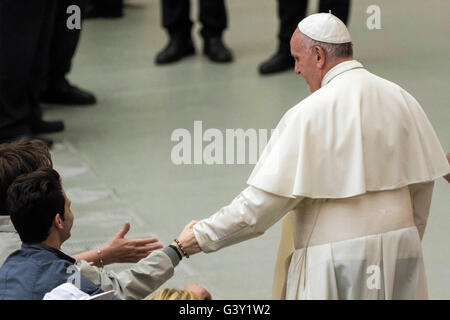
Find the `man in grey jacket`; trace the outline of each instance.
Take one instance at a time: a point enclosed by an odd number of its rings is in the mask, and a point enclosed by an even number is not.
[[[153,238],[137,240],[123,238],[130,227],[127,222],[122,230],[100,250],[93,250],[73,256],[82,274],[100,287],[104,291],[115,290],[115,295],[121,299],[141,299],[147,296],[174,275],[174,269],[182,258],[183,253],[175,242],[170,246],[158,251],[163,245],[153,243],[158,240]],[[2,178],[0,184],[0,264],[3,264],[6,257],[21,246],[21,241],[9,217],[5,203],[8,187],[18,176],[32,172],[40,168],[52,168],[52,163],[50,154],[46,145],[38,140],[23,140],[4,144],[0,144],[0,174]],[[138,262],[130,268],[119,273],[103,270],[104,265],[118,262]],[[179,244],[184,244],[184,230],[178,238]]]

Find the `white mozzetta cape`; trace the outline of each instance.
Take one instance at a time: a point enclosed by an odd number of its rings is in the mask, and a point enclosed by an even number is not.
[[[329,71],[322,81],[322,87],[288,111],[281,120],[248,180],[248,184],[271,193],[287,197],[301,196],[311,198],[346,198],[372,191],[390,190],[416,183],[434,180],[450,171],[448,163],[439,141],[421,106],[410,94],[397,85],[370,73],[358,62],[354,60],[339,64]]]

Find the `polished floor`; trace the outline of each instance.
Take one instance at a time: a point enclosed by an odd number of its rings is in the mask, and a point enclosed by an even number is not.
[[[175,142],[170,141],[173,130],[184,128],[193,134],[194,120],[202,121],[203,129],[214,128],[221,130],[242,128],[267,129],[274,128],[284,112],[309,94],[306,83],[292,72],[266,77],[258,76],[257,65],[275,51],[277,27],[276,0],[228,0],[229,26],[224,38],[235,54],[235,63],[228,65],[213,64],[199,54],[170,66],[154,66],[154,55],[165,45],[167,37],[161,28],[159,0],[132,0],[133,6],[127,8],[125,18],[117,20],[98,19],[86,21],[77,55],[69,78],[75,84],[95,91],[99,101],[95,107],[79,108],[44,105],[46,119],[64,119],[67,129],[61,134],[53,135],[57,142],[53,152],[56,166],[63,174],[65,187],[73,203],[75,226],[71,238],[64,247],[70,253],[98,246],[119,230],[125,220],[132,223],[131,238],[155,235],[165,244],[169,244],[190,220],[205,218],[230,202],[245,186],[253,164],[205,165],[175,165],[170,158]],[[450,114],[449,110],[450,46],[448,39],[450,2],[435,0],[424,1],[414,0],[381,1],[358,0],[353,3],[349,28],[353,38],[355,55],[370,71],[399,84],[415,96],[423,107],[435,129],[445,150],[450,151]],[[260,237],[222,250],[213,254],[199,254],[182,263],[165,287],[182,287],[188,282],[198,282],[208,288],[216,299],[270,299],[274,264],[281,229],[279,223]],[[450,185],[442,179],[436,183],[430,218],[423,242],[430,296],[436,299],[450,299],[450,233]],[[366,25],[367,7],[375,3],[381,7],[381,30],[369,30]],[[202,46],[197,24],[194,33],[198,53]],[[317,1],[311,1],[309,11],[313,12],[317,6]],[[110,267],[119,270],[125,266],[114,265]]]

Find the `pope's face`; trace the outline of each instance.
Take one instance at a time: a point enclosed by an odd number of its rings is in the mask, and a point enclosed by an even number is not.
[[[310,91],[313,92],[319,89],[321,81],[320,77],[321,73],[321,70],[317,68],[316,56],[313,51],[306,46],[303,41],[303,36],[297,27],[291,39],[290,44],[291,54],[295,61],[295,73],[302,76],[310,87]]]

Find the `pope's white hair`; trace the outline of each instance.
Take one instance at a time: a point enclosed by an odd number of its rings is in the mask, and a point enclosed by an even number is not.
[[[352,42],[337,44],[327,43],[319,41],[314,40],[307,36],[303,34],[302,36],[302,40],[308,49],[314,48],[312,47],[317,46],[322,48],[328,55],[337,58],[345,58],[353,56],[353,50],[352,46],[353,46]]]

